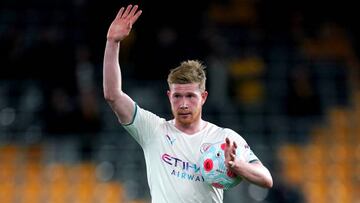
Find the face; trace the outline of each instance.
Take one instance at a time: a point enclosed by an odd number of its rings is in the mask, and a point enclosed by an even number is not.
[[[189,125],[195,122],[200,120],[201,118],[202,107],[206,100],[208,93],[205,91],[201,91],[198,83],[192,83],[188,84],[171,84],[170,89],[167,93],[171,104],[171,108],[176,122],[182,125]]]

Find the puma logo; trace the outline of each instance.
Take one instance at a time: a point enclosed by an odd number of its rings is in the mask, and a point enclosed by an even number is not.
[[[175,138],[172,139],[167,133],[166,137],[168,141],[172,146],[173,144],[176,140]]]

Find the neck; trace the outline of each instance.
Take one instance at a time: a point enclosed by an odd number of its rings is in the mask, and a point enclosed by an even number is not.
[[[191,135],[192,135],[200,131],[206,126],[207,122],[201,119],[200,119],[197,121],[189,124],[185,124],[181,123],[175,119],[175,127],[186,134]]]

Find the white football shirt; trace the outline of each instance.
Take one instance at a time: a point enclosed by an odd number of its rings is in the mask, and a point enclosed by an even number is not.
[[[150,112],[143,109],[135,104],[135,110],[133,120],[130,124],[123,126],[141,146],[144,152],[148,182],[153,203],[219,203],[223,202],[223,190],[211,186],[206,183],[201,175],[199,160],[203,149],[214,143],[225,142],[226,137],[237,143],[239,148],[243,151],[243,155],[246,161],[251,162],[258,159],[250,149],[245,140],[238,134],[231,129],[219,127],[209,122],[200,132],[190,135],[183,133],[174,126],[174,120],[167,121]]]

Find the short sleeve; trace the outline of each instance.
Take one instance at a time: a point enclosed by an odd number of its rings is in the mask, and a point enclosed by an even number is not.
[[[164,119],[151,112],[144,109],[143,109],[136,104],[135,105],[133,118],[131,123],[124,125],[123,126],[126,131],[143,147],[145,147],[152,135],[153,137],[154,135],[156,130],[161,124],[161,123],[165,121]]]

